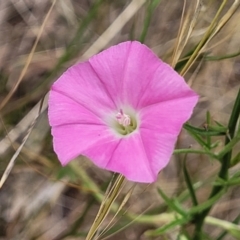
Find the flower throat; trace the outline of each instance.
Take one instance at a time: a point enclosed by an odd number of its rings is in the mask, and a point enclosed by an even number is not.
[[[127,135],[134,131],[137,127],[137,123],[135,118],[129,115],[124,113],[122,109],[120,109],[120,111],[115,115],[117,122],[116,127],[116,131],[122,135]]]

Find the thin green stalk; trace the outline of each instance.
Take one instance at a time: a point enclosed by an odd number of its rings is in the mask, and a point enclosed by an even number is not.
[[[216,239],[217,240],[222,240],[225,236],[226,235],[228,234],[228,230],[227,232],[226,230],[222,232]],[[240,220],[240,213],[233,221],[232,223],[234,224],[238,224]]]
[[[206,116],[206,120],[207,126],[210,126],[211,122],[211,117],[209,111],[207,111]],[[206,136],[207,140],[207,144],[209,147],[210,148],[212,144],[211,143],[211,136]]]
[[[193,207],[189,210],[189,214],[193,215],[195,214],[199,214],[200,216],[202,212],[203,213],[206,210],[210,208],[211,208],[212,205],[217,201],[224,195],[226,191],[225,187],[226,186],[222,187],[220,191],[216,194],[210,198],[206,201],[198,205]],[[197,222],[198,221],[194,219],[193,222]]]
[[[221,56],[208,56],[204,57],[204,60],[209,61],[219,61],[227,59],[236,57],[240,55],[240,51],[239,51],[235,53],[234,53]]]
[[[225,145],[224,149],[217,155],[219,159],[222,159],[224,155],[225,155],[232,150],[233,147],[239,142],[240,138],[240,129],[239,129],[235,137]]]
[[[239,117],[240,113],[240,90],[239,90],[233,109],[228,125],[229,134],[226,135],[225,142],[225,147],[230,142],[229,135],[232,140],[234,137],[235,131]],[[193,240],[201,240],[202,238],[202,228],[204,221],[205,218],[208,214],[211,209],[211,208],[214,203],[211,205],[203,211],[193,217],[193,223],[194,221],[196,226],[194,235]],[[228,170],[230,166],[231,157],[232,153],[232,149],[222,156],[221,163],[222,164],[218,175],[219,178],[224,180],[228,180]],[[217,195],[223,190],[225,186],[214,186],[210,195],[209,199],[210,199]]]
[[[187,154],[188,153],[197,154],[201,154],[210,155],[208,156],[215,158],[216,160],[218,156],[213,153],[209,151],[203,150],[193,149],[189,148],[187,149],[176,149],[174,150],[174,154],[179,154],[183,153]]]
[[[231,167],[232,167],[239,163],[240,161],[240,151],[231,161],[231,165],[230,163]]]
[[[196,197],[194,188],[189,174],[186,166],[186,155],[185,157],[183,167],[183,169],[185,180],[186,183],[191,197],[193,205],[196,206],[198,205],[198,201]]]
[[[147,30],[148,32],[149,27],[152,17],[154,11],[157,6],[161,1],[162,0],[149,0],[149,2],[146,12],[146,16],[144,22],[144,26],[140,37],[139,40],[142,43],[144,43],[145,39],[147,35]]]
[[[215,127],[208,125],[208,129],[205,129],[194,127],[187,123],[185,123],[183,127],[185,129],[190,132],[194,134],[194,133],[198,135],[205,136],[221,136],[226,134],[226,131],[227,129],[223,127],[217,126],[218,127],[214,126]]]

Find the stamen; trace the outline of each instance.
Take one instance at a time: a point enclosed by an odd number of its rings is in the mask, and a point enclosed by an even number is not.
[[[119,124],[125,127],[130,125],[131,123],[131,119],[129,115],[123,113],[122,109],[119,110],[121,111],[116,114],[116,118]]]

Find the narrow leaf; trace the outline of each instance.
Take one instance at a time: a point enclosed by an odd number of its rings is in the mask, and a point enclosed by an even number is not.
[[[139,40],[141,43],[144,43],[151,20],[153,13],[155,9],[161,1],[162,0],[150,0],[147,8],[146,15],[144,22],[144,26]]]
[[[209,208],[220,199],[225,192],[225,188],[224,188],[215,195],[214,196],[203,203],[198,205],[199,206],[192,207],[189,212],[191,214],[201,213],[203,211]]]
[[[190,195],[192,200],[193,205],[196,206],[198,205],[198,202],[195,194],[195,190],[194,190],[192,182],[187,169],[186,164],[186,155],[185,157],[183,166],[183,170],[186,183],[189,190]]]
[[[179,218],[175,220],[170,222],[170,223],[163,226],[155,230],[150,230],[145,233],[146,236],[158,236],[164,233],[165,233],[173,228],[178,226],[181,225],[185,224],[190,220],[187,218]]]
[[[188,214],[181,206],[180,204],[175,201],[175,202],[169,198],[165,194],[160,188],[158,188],[158,192],[164,200],[169,207],[170,208],[178,213],[183,216],[186,217]]]
[[[197,128],[192,126],[188,124],[184,124],[184,129],[186,129],[186,130],[191,132],[194,133],[198,134],[202,136],[218,136],[225,135],[226,133],[226,129],[224,128],[220,128],[208,127],[207,131],[206,129]]]

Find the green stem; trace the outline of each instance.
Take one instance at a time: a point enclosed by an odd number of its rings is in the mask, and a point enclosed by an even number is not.
[[[152,17],[153,13],[155,9],[161,1],[162,0],[150,0],[149,3],[148,8],[147,6],[146,16],[144,21],[144,25],[139,41],[142,43],[144,43],[145,39],[146,38],[149,27]]]
[[[174,154],[183,154],[181,153],[188,154],[190,153],[195,154],[203,154],[208,155],[216,159],[219,157],[213,153],[209,151],[204,150],[194,149],[189,148],[187,149],[176,149],[174,150]]]
[[[230,139],[234,139],[234,135],[240,113],[240,90],[239,90],[233,109],[228,125],[229,134],[226,135],[225,140],[225,146],[229,145]],[[193,223],[194,221],[196,226],[194,235],[193,240],[201,240],[202,238],[202,228],[205,218],[208,214],[211,209],[211,208],[214,203],[213,204],[203,211],[193,216]],[[230,166],[231,157],[232,153],[232,150],[228,149],[230,151],[228,151],[222,156],[221,161],[221,167],[219,172],[218,177],[224,180],[228,180],[228,170]],[[209,197],[209,199],[215,196],[220,192],[223,190],[224,186],[214,186],[211,193]]]
[[[227,230],[226,230],[222,232],[216,240],[222,240],[228,232]],[[240,215],[238,215],[234,220],[232,223],[234,224],[238,224],[240,220]]]
[[[240,55],[240,51],[238,51],[238,52],[222,56],[207,56],[203,58],[207,61],[218,61],[227,59],[236,57]]]
[[[217,156],[219,159],[222,159],[224,155],[225,156],[228,152],[230,152],[233,147],[239,142],[240,138],[240,128],[239,130],[234,138],[225,145],[224,149],[220,152],[219,153]]]

